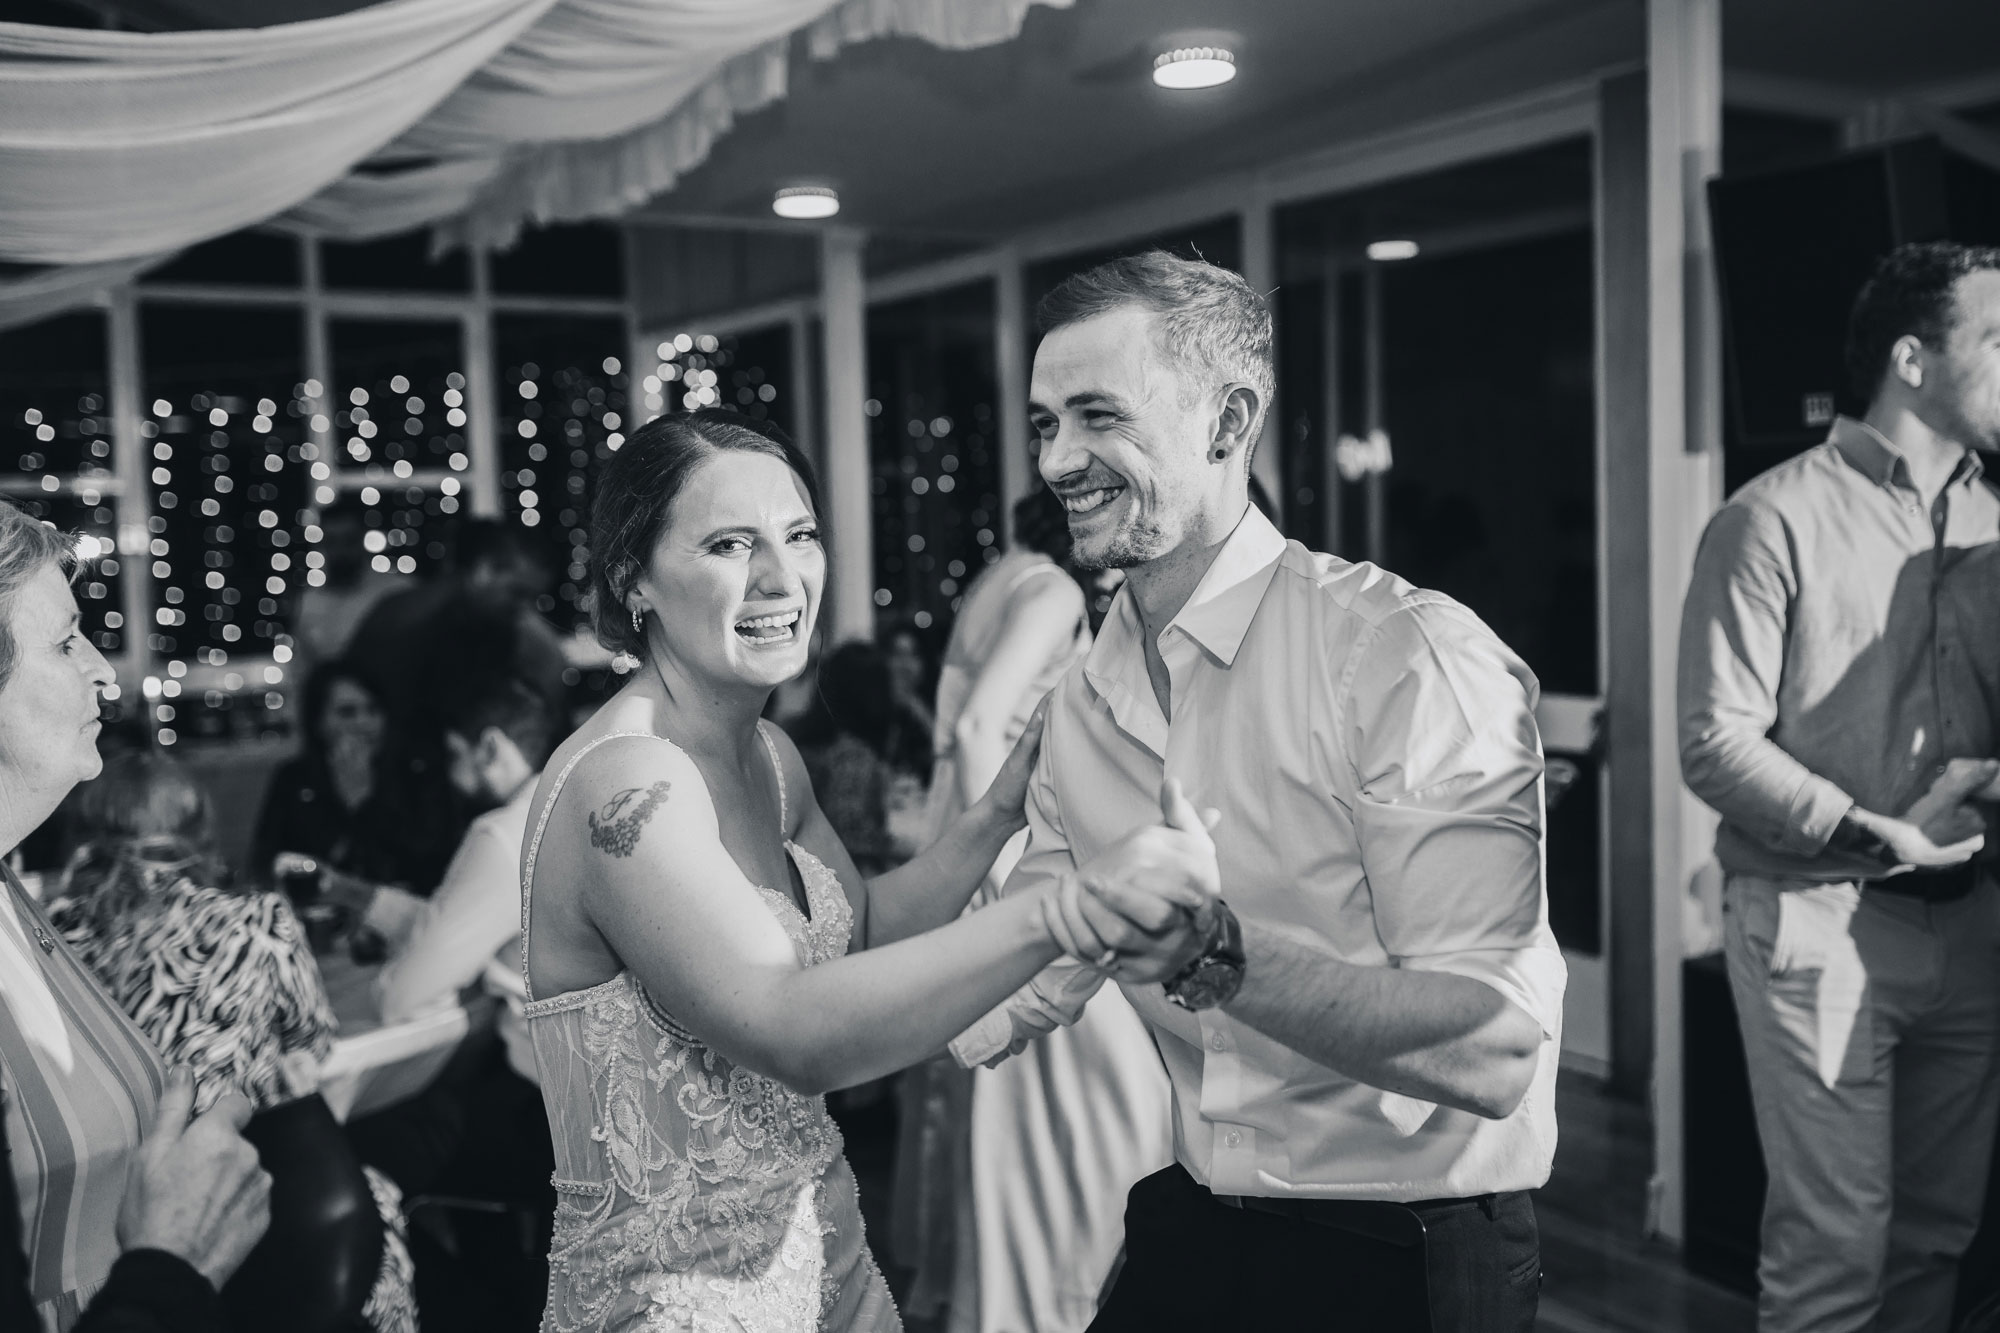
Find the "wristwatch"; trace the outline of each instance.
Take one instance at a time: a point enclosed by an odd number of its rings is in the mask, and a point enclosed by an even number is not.
[[[1213,907],[1209,934],[1201,952],[1177,974],[1163,984],[1168,1000],[1186,1010],[1201,1011],[1227,1003],[1236,996],[1243,982],[1247,960],[1239,921],[1226,903],[1218,898]]]

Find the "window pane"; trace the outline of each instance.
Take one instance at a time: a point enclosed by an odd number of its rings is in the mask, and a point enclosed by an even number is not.
[[[258,231],[244,231],[188,248],[170,262],[143,275],[142,283],[192,283],[297,287],[302,283],[300,240],[294,236]]]
[[[283,635],[305,564],[308,493],[301,319],[298,311],[148,304],[141,311],[146,439],[153,510],[148,552],[157,593],[147,645],[160,656],[222,667],[236,656],[269,654]],[[198,729],[183,717],[176,730],[192,736]],[[190,698],[177,707],[199,713]]]
[[[430,235],[427,230],[361,243],[321,242],[322,275],[327,288],[340,289],[463,292],[470,291],[470,267],[466,251],[456,248],[433,262],[430,255]]]
[[[616,318],[503,315],[495,317],[495,342],[499,373],[499,434],[505,514],[545,537],[547,569],[558,576],[553,593],[544,593],[540,609],[564,629],[585,622],[589,551],[589,502],[602,464],[637,423],[630,420],[624,322]]]
[[[335,466],[385,484],[408,478],[418,469],[464,471],[469,467],[465,430],[468,409],[460,323],[453,321],[402,321],[335,319],[330,324],[333,371]]]
[[[919,629],[936,632],[948,624],[965,584],[997,556],[1008,532],[999,494],[993,285],[980,282],[936,294],[869,308],[867,321],[870,431],[877,606],[883,622],[913,621]]]
[[[109,472],[111,452],[105,318],[100,312],[66,314],[0,333],[0,464],[8,477]]]
[[[489,275],[494,293],[534,294],[620,299],[624,293],[623,233],[621,228],[602,223],[528,229],[511,249],[489,256]]]

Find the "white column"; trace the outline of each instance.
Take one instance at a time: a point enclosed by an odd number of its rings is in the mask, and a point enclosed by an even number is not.
[[[500,391],[499,368],[495,363],[488,255],[484,249],[474,247],[469,254],[472,272],[473,297],[471,309],[462,319],[468,421],[466,435],[471,465],[467,481],[472,515],[483,518],[503,517],[503,494],[498,433]]]
[[[797,445],[821,472],[825,472],[825,460],[819,438],[817,402],[813,389],[813,373],[810,319],[803,303],[788,317],[788,371],[792,402],[786,407],[793,424],[791,434]]]
[[[131,711],[144,718],[149,705],[141,692],[140,679],[151,671],[155,658],[147,639],[156,632],[150,525],[152,511],[148,478],[152,465],[150,446],[140,430],[147,412],[142,383],[142,355],[137,307],[130,282],[113,289],[107,316],[109,382],[114,476],[117,480],[118,558],[121,577],[122,650],[119,656],[121,700],[129,700]],[[185,560],[194,553],[174,553]]]
[[[866,393],[865,295],[862,257],[864,237],[860,231],[831,226],[821,233],[820,271],[823,344],[820,383],[825,405],[824,485],[831,560],[825,606],[829,645],[850,638],[872,638],[874,630],[871,473],[864,404]]]
[[[1008,246],[999,252],[995,276],[996,288],[995,336],[998,401],[994,406],[998,419],[999,477],[1003,515],[1011,516],[1014,505],[1041,484],[1032,453],[1027,412],[1030,372],[1028,358],[1029,314],[1026,307],[1022,259],[1017,249]],[[1004,516],[1001,525],[1011,543],[1011,522]]]
[[[1684,1152],[1682,1044],[1682,914],[1693,876],[1707,860],[1715,821],[1680,781],[1674,702],[1679,621],[1695,543],[1718,498],[1720,467],[1720,343],[1713,259],[1706,222],[1704,186],[1719,170],[1721,133],[1720,0],[1648,0],[1648,427],[1650,551],[1649,585],[1654,856],[1654,1079],[1655,1170],[1651,1218],[1655,1232],[1677,1242],[1684,1234]]]
[[[1252,288],[1272,301],[1274,318],[1274,359],[1276,354],[1275,296],[1278,280],[1272,212],[1269,200],[1258,191],[1240,208],[1239,223],[1242,251],[1242,274]],[[1281,451],[1285,444],[1280,404],[1275,398],[1269,405],[1251,469],[1282,515],[1289,509],[1289,498],[1285,495]]]

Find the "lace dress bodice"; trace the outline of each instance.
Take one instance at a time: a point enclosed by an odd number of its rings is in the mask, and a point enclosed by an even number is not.
[[[628,970],[595,986],[529,1002],[525,1010],[553,1135],[558,1201],[544,1333],[610,1333],[614,1330],[727,1330],[738,1333],[900,1328],[886,1289],[865,1245],[852,1175],[841,1154],[842,1141],[821,1097],[805,1095],[724,1059],[662,1009]],[[788,894],[756,886],[807,967],[840,957],[848,950],[854,912],[833,870],[789,839],[784,844],[804,883],[807,915]],[[579,752],[559,774],[533,831],[524,868],[524,918],[547,816],[573,767],[601,740]]]

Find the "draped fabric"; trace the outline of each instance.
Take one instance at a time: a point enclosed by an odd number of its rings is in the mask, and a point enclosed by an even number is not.
[[[393,0],[333,17],[252,29],[144,34],[0,23],[0,260],[49,265],[99,264],[162,254],[269,219],[351,240],[433,225],[441,243],[507,244],[523,223],[613,216],[665,189],[703,159],[738,116],[784,96],[791,36],[800,32],[808,55],[827,59],[845,45],[893,34],[963,49],[1010,39],[1033,4],[1066,7],[1072,0]]]

